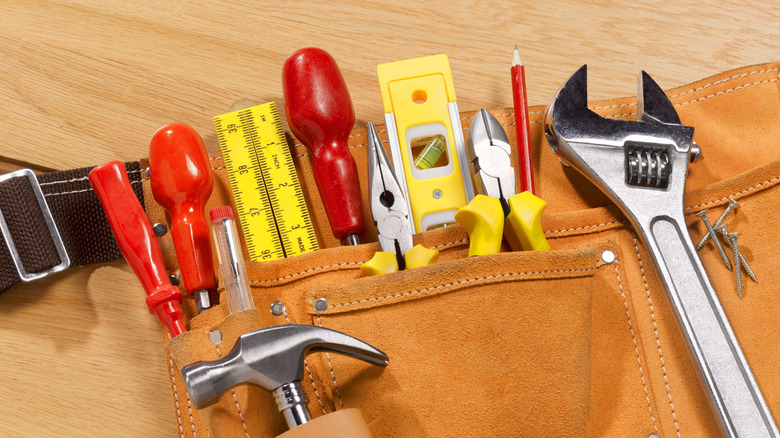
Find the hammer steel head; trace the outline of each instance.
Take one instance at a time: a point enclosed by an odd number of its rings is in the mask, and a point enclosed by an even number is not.
[[[245,334],[240,337],[231,351],[219,360],[208,362],[198,362],[185,366],[181,372],[194,406],[199,410],[216,402],[220,395],[232,387],[242,383],[251,383],[272,391],[283,385],[300,380],[303,376],[303,360],[309,353],[326,351],[351,356],[377,366],[387,366],[388,356],[383,352],[360,340],[336,331],[321,327],[305,325],[280,325],[266,328]]]

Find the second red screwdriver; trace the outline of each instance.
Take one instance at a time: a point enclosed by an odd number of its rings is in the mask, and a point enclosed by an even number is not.
[[[360,244],[359,236],[366,231],[356,164],[348,149],[348,138],[355,122],[354,108],[343,77],[334,59],[324,50],[317,48],[303,48],[288,57],[283,68],[283,85],[286,114],[291,131],[311,153],[314,175],[334,236],[339,239],[346,239],[349,245]]]
[[[183,289],[195,299],[198,311],[203,312],[218,303],[217,284],[214,272],[209,223],[204,216],[204,208],[213,188],[212,170],[204,144],[199,134],[190,126],[180,123],[173,123],[161,127],[153,136],[150,143],[149,158],[149,166],[151,189],[156,201],[167,210],[171,218],[171,234],[179,264]]]

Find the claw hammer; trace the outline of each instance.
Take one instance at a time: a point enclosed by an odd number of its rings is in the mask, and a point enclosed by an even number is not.
[[[387,366],[388,355],[364,342],[340,332],[316,326],[290,324],[265,328],[242,335],[228,354],[216,361],[193,363],[182,368],[181,372],[194,407],[200,409],[215,403],[222,393],[234,386],[243,383],[249,383],[260,386],[273,393],[279,410],[283,414],[290,430],[312,420],[306,405],[308,401],[300,383],[303,376],[305,356],[314,352],[330,352],[350,356],[381,367]]]

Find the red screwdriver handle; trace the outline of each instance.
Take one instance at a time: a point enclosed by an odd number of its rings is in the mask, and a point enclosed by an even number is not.
[[[169,212],[172,221],[171,232],[180,268],[183,288],[189,294],[199,290],[216,291],[217,287],[213,263],[209,222],[205,219],[204,208],[213,188],[213,179],[211,165],[201,136],[190,126],[180,123],[173,123],[161,127],[153,136],[150,143],[149,156],[150,179],[153,196],[158,203]]]
[[[348,150],[348,138],[355,122],[355,114],[350,96],[342,75],[334,59],[324,50],[316,48],[304,48],[290,55],[285,62],[283,69],[283,86],[287,119],[292,132],[312,154],[313,173],[335,237],[341,240],[349,235],[361,235],[366,229],[355,161]]]
[[[113,161],[94,168],[89,174],[89,181],[102,204],[116,240],[123,255],[141,282],[147,294],[146,302],[151,314],[156,314],[161,323],[167,327],[173,337],[186,331],[182,319],[183,312],[180,305],[182,296],[178,288],[171,284],[167,275],[160,250],[155,238],[149,221],[133,190],[123,162]]]

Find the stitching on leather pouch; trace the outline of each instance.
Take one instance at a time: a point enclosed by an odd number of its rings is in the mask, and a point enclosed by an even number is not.
[[[628,325],[632,340],[638,364],[639,371],[642,382],[645,395],[648,405],[648,407],[655,431],[657,434],[659,432],[652,408],[652,407],[643,370],[639,352],[628,306],[627,305],[627,300],[616,262],[614,268],[626,313]]]
[[[327,357],[330,369],[330,373],[333,379],[334,387],[336,393],[342,410],[345,407],[339,389],[335,374],[335,370],[331,360],[331,358],[328,352],[326,352],[326,357]],[[319,315],[316,316],[319,322],[319,327],[323,327],[322,321]],[[316,295],[313,291],[312,293],[313,294],[315,302],[317,298]]]
[[[672,98],[681,97],[681,96],[692,93],[717,84],[729,81],[735,79],[752,75],[757,74],[772,72],[778,69],[769,69],[765,70],[755,71],[739,75],[713,82],[686,92],[679,94],[671,96],[669,97]]]
[[[612,221],[610,222],[602,223],[593,225],[581,226],[582,227],[571,228],[560,230],[554,230],[544,231],[544,234],[551,234],[571,231],[575,231],[584,229],[589,228],[604,226],[615,224],[622,224],[622,221]]]
[[[775,78],[775,79],[756,82],[748,84],[744,84],[731,89],[719,92],[702,98],[684,102],[672,105],[675,107],[682,106],[687,104],[694,103],[702,101],[738,90],[742,88],[745,88],[750,86],[764,84],[778,81],[780,78]],[[631,113],[627,113],[616,115],[609,115],[603,117],[607,118],[617,118],[627,116],[636,115],[636,111]]]
[[[250,438],[246,424],[238,401],[234,389],[230,389],[235,402],[238,412],[240,418],[247,438]],[[222,358],[223,357],[221,352],[218,346],[216,345],[215,344],[215,348],[218,353],[220,358]]]
[[[274,279],[268,280],[250,280],[249,282],[252,284],[256,284],[271,283],[292,278],[308,273],[316,271],[335,267],[355,265],[360,265],[366,262],[364,261],[342,263],[322,266],[313,268],[303,271]]]
[[[348,149],[353,149],[367,146],[367,143],[363,143],[351,146],[348,146]],[[349,136],[348,138],[354,138],[362,136],[366,136],[366,133],[360,133],[362,134],[357,134]],[[303,157],[310,156],[310,153],[305,153],[303,154],[293,155],[293,157]],[[294,143],[293,147],[303,147],[303,145],[298,143]],[[387,132],[386,130],[381,130],[376,133],[381,134]],[[379,140],[383,143],[387,143],[387,141],[383,141]]]
[[[724,94],[741,89],[746,87],[768,83],[774,82],[778,81],[778,77],[774,79],[756,82],[748,84],[744,84],[728,90],[715,93],[706,97],[685,102],[675,105],[676,106],[681,106],[687,104],[701,101],[720,95]]]
[[[448,242],[446,243],[431,247],[430,249],[436,249],[448,246],[455,246],[466,243],[468,242],[468,238],[464,239]]]
[[[721,202],[727,201],[729,197],[734,197],[748,192],[756,189],[760,187],[774,182],[780,179],[780,177],[775,177],[741,191],[737,192],[733,194],[717,200],[685,208],[685,210],[689,210],[709,205]]]
[[[180,437],[184,437],[183,425],[182,425],[180,405],[178,397],[178,393],[174,371],[174,366],[171,351],[168,352],[170,376],[174,392],[174,399],[177,415],[177,419],[179,427]],[[186,393],[190,420],[190,425],[193,433],[193,437],[196,438],[195,428],[191,405],[188,393]],[[167,335],[169,341],[172,339],[169,332]]]
[[[323,414],[327,414],[323,403],[322,398],[318,391],[310,369],[306,360],[304,358],[304,366],[310,379],[314,392],[317,398],[322,410]],[[284,316],[288,324],[294,324],[290,319],[285,307]]]
[[[705,85],[701,87],[695,88],[685,92],[678,94],[670,96],[668,97],[671,99],[679,97],[722,83],[735,79],[744,77],[756,74],[766,73],[771,72],[777,69],[771,69],[767,70],[754,71],[747,73],[734,76],[729,78],[725,78]],[[617,105],[606,106],[590,108],[592,110],[617,108],[635,106],[636,104],[634,101],[633,103],[629,103]]]
[[[672,397],[668,381],[668,376],[663,357],[663,353],[661,348],[660,337],[658,331],[651,298],[642,260],[640,254],[637,241],[635,235],[632,238],[636,252],[637,258],[641,272],[649,305],[651,320],[652,320],[661,367],[663,372],[663,376],[669,402],[678,438],[680,437],[680,430]]]
[[[170,376],[174,392],[174,400],[176,409],[179,434],[180,437],[184,437],[180,405],[179,403],[178,394],[176,383],[174,375],[172,355],[169,352],[169,364]],[[193,436],[195,436],[194,427],[194,423],[192,419],[191,409],[190,412],[191,424],[193,428]]]
[[[398,294],[380,297],[374,297],[362,300],[334,305],[332,308],[345,307],[362,303],[387,299],[406,297],[430,291],[469,283],[501,278],[518,276],[560,273],[591,272],[595,271],[596,267],[589,269],[555,270],[547,271],[525,272],[519,272],[475,278],[452,283],[450,283]]]
[[[308,375],[310,379],[311,384],[316,395],[319,403],[321,407],[323,414],[327,414],[323,403],[322,398],[318,391],[310,369],[307,361],[305,359],[304,361],[304,365]]]

